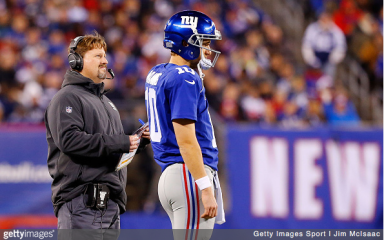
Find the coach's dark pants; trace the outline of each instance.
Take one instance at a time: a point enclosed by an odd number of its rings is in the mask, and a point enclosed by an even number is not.
[[[118,238],[120,229],[120,211],[117,203],[110,199],[107,208],[102,210],[85,207],[86,196],[82,194],[61,206],[58,213],[58,240],[86,240],[90,239],[103,240],[113,240]]]

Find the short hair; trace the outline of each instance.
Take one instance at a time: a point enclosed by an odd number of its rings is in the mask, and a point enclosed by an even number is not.
[[[84,37],[78,44],[75,50],[75,52],[79,54],[82,57],[84,57],[84,54],[88,51],[95,49],[98,49],[103,48],[106,53],[107,49],[107,45],[104,38],[95,30],[93,33],[94,34],[90,34],[84,35]],[[68,48],[68,53],[70,53],[71,48]]]

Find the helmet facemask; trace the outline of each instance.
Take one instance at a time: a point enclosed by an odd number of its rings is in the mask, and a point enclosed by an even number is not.
[[[221,53],[220,51],[214,50],[210,48],[208,48],[203,45],[203,41],[206,40],[220,40],[222,39],[220,31],[216,30],[215,31],[215,35],[207,34],[202,34],[196,33],[191,36],[188,40],[188,43],[196,47],[210,51],[210,52],[215,54],[215,56],[213,56],[213,60],[206,58],[204,54],[200,52],[201,56],[201,59],[199,63],[200,67],[204,70],[208,70],[209,68],[214,67],[215,64],[218,58]],[[197,32],[195,28],[193,32]]]

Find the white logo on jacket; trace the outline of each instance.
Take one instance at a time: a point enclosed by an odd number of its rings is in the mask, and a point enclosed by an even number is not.
[[[72,107],[68,106],[66,108],[66,112],[68,113],[72,113]]]
[[[112,108],[117,111],[118,111],[114,104],[111,102],[108,103],[112,106]]]

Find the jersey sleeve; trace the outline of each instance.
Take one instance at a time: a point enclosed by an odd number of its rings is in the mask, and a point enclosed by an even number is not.
[[[196,77],[196,73],[185,72],[180,74],[176,71],[171,74],[172,79],[172,83],[169,90],[169,101],[171,113],[171,119],[190,119],[196,121],[197,117],[198,101],[200,92],[199,88],[200,84]]]

